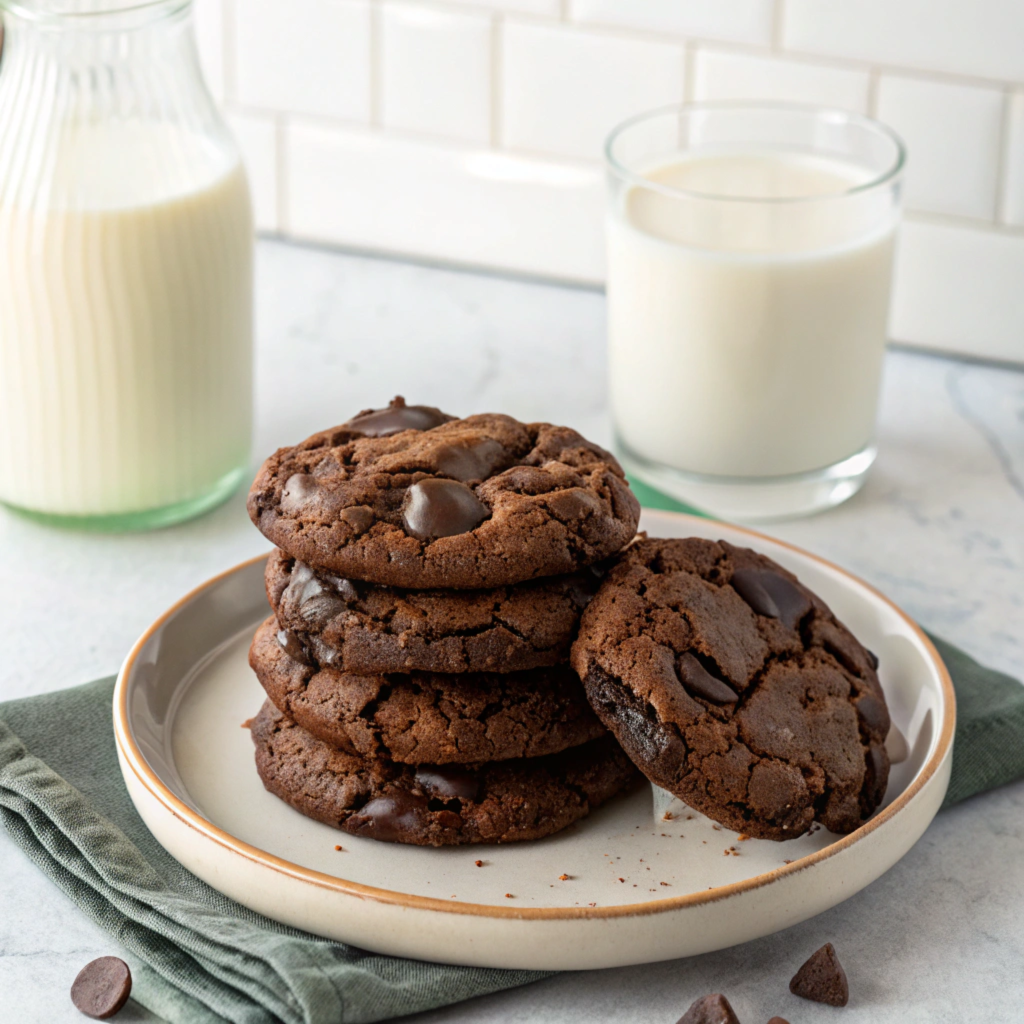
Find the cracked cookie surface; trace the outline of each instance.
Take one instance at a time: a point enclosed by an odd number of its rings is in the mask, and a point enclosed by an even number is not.
[[[890,764],[884,746],[890,719],[876,671],[878,662],[797,578],[763,555],[725,543],[696,539],[641,539],[623,553],[583,616],[571,658],[594,708],[647,778],[720,823],[751,836],[778,840],[799,837],[816,821],[838,834],[855,830],[875,811],[884,796]]]
[[[282,638],[292,653],[281,644],[278,625],[272,617],[259,627],[250,650],[250,664],[272,702],[313,736],[352,753],[368,757],[384,757],[400,763],[463,763],[543,756],[607,735],[590,706],[579,680],[568,664],[507,674],[483,673],[448,675],[429,673],[358,675],[319,665],[286,634]]]
[[[294,559],[347,577],[395,587],[474,589],[508,585],[535,578],[570,573],[596,563],[621,549],[634,535],[640,509],[615,458],[569,428],[543,424],[523,424],[505,415],[486,414],[445,422],[425,430],[410,429],[383,436],[367,436],[357,431],[358,421],[313,435],[297,446],[278,450],[263,464],[251,488],[247,505],[251,519],[264,535]]]
[[[592,598],[601,580],[598,572],[590,568],[568,576],[548,577],[513,586],[476,590],[411,590],[373,585],[314,570],[277,550],[269,557],[265,575],[267,596],[282,628],[295,632],[320,663],[342,671],[365,674],[417,671],[442,673],[510,672],[555,665],[566,661],[582,610]]]
[[[610,735],[565,753],[539,758],[499,762],[473,766],[410,766],[356,756],[337,750],[310,735],[267,701],[250,726],[258,771],[266,789],[305,815],[352,834],[384,841],[430,846],[517,841],[542,838],[564,828],[635,783],[641,776]]]

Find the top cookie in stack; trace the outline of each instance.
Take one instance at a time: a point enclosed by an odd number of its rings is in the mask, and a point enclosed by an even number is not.
[[[262,467],[248,496],[249,515],[264,535],[289,555],[319,569],[378,584],[409,588],[473,589],[508,585],[583,569],[620,550],[634,537],[640,509],[615,458],[567,427],[520,423],[508,416],[487,413],[456,421],[435,409],[407,406],[397,398],[387,410],[364,412],[343,425],[314,435],[296,447],[280,449]]]
[[[270,699],[253,725],[258,767],[267,787],[305,813],[362,836],[432,845],[534,838],[560,829],[632,782],[636,771],[599,724],[567,659],[582,611],[598,587],[602,562],[633,540],[640,510],[614,458],[567,427],[520,423],[502,414],[458,418],[396,398],[386,410],[371,410],[268,458],[251,489],[248,508],[255,525],[280,548],[268,561],[265,583],[274,614],[257,633],[249,658]]]

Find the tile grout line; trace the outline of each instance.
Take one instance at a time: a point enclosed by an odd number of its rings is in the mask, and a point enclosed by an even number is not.
[[[995,223],[1000,226],[1010,226],[1008,215],[1009,199],[1008,195],[1009,185],[1010,140],[1011,140],[1015,91],[1012,86],[1007,86],[1003,93],[999,140],[997,150],[997,158],[994,211],[993,211]]]
[[[490,145],[492,149],[502,149],[503,123],[502,113],[504,90],[503,34],[504,30],[504,18],[499,14],[492,17],[490,38],[491,48],[490,115]]]
[[[277,115],[274,120],[275,128],[275,135],[276,205],[277,231],[283,235],[288,234],[290,230],[289,218],[288,187],[288,174],[289,170],[287,154],[288,130],[288,115]]]
[[[774,52],[781,54],[785,52],[783,43],[785,12],[785,4],[786,0],[775,0],[773,11],[771,38],[771,47]]]
[[[382,90],[382,63],[383,59],[382,44],[382,13],[380,4],[375,3],[370,6],[370,66],[369,70],[370,80],[370,126],[375,127],[380,127],[382,122],[382,107],[383,103]]]
[[[881,78],[881,73],[878,68],[872,67],[868,73],[867,105],[866,109],[869,116],[877,118],[879,93]]]
[[[696,69],[698,49],[697,43],[686,43],[684,61],[684,78],[683,85],[684,101],[688,103],[696,102]]]
[[[238,96],[237,51],[235,8],[234,0],[220,0],[222,24],[221,57],[223,64],[223,82],[225,106],[235,102]]]

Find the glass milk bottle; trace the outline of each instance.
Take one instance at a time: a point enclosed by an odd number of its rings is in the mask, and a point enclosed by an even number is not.
[[[252,394],[252,216],[249,192],[239,153],[202,80],[191,23],[191,0],[0,0],[6,34],[0,73],[0,502],[46,521],[106,530],[162,526],[196,515],[226,498],[246,475],[250,443]]]
[[[889,129],[870,119],[839,111],[785,105],[710,104],[659,110],[625,123],[609,139],[608,293],[611,403],[618,455],[633,475],[692,505],[725,518],[759,521],[818,511],[847,499],[862,485],[875,456],[875,425],[886,340],[894,251],[901,210],[902,144]]]

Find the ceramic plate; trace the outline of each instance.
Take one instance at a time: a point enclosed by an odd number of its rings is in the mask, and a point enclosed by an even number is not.
[[[646,785],[559,834],[537,842],[433,850],[355,838],[308,819],[264,791],[254,768],[252,743],[242,723],[258,711],[264,696],[246,661],[253,629],[268,613],[262,582],[265,558],[250,561],[206,583],[169,610],[136,642],[120,673],[113,702],[120,765],[132,800],[155,837],[187,868],[231,898],[278,921],[374,951],[449,963],[510,968],[568,969],[597,968],[696,955],[780,930],[844,901],[886,871],[914,845],[940,807],[949,779],[955,711],[949,676],[929,641],[909,618],[870,587],[817,557],[750,531],[683,515],[645,510],[641,526],[654,536],[706,536],[757,548],[800,575],[881,659],[880,674],[895,724],[906,739],[906,759],[893,768],[884,806],[866,825],[845,838],[820,830],[788,843],[743,840]]]

